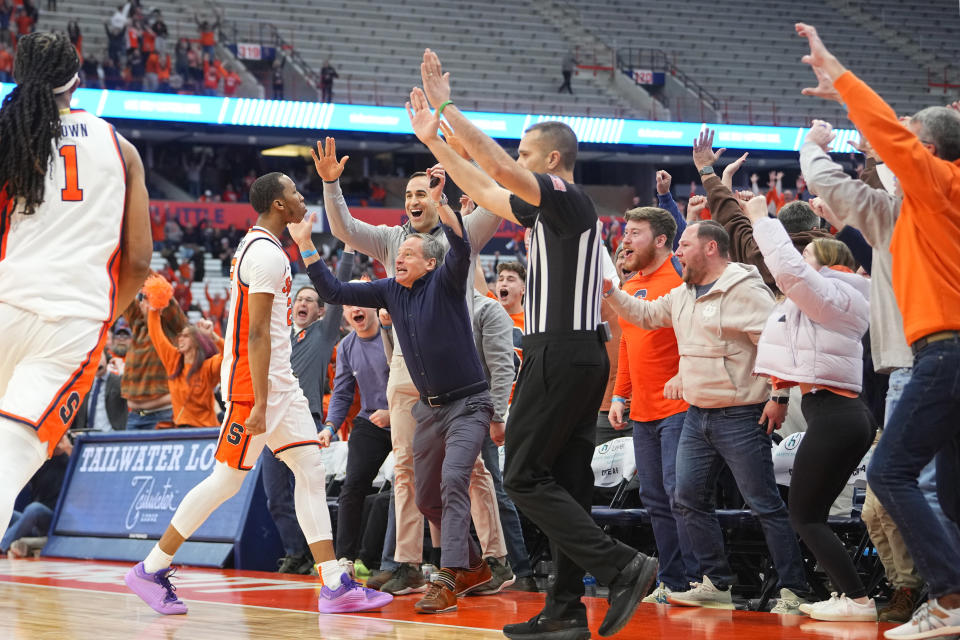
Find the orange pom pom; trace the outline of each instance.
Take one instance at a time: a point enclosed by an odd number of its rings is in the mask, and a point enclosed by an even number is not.
[[[157,274],[152,274],[146,280],[142,288],[142,293],[152,308],[158,310],[164,309],[168,304],[173,295],[174,290],[173,287],[164,277]]]

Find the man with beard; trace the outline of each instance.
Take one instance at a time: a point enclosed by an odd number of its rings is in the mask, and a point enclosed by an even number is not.
[[[392,449],[390,427],[390,416],[386,395],[389,366],[386,358],[376,309],[362,306],[344,305],[343,314],[353,331],[341,341],[338,348],[335,380],[324,429],[320,434],[321,443],[328,443],[343,424],[354,398],[355,390],[359,389],[361,400],[361,410],[354,419],[349,437],[346,476],[338,498],[338,521],[336,549],[342,563],[352,563],[359,555],[362,533],[361,524],[364,499],[380,467]]]
[[[703,583],[693,583],[690,590],[669,594],[668,601],[675,605],[733,609],[730,587],[734,578],[724,550],[723,537],[715,511],[715,486],[723,462],[728,465],[746,502],[760,522],[780,581],[781,597],[802,604],[799,594],[808,592],[798,544],[776,484],[772,463],[770,433],[783,423],[787,405],[772,395],[769,382],[753,375],[757,341],[775,304],[756,267],[729,262],[730,237],[720,224],[706,220],[686,227],[676,254],[682,268],[683,283],[651,302],[632,296],[604,281],[604,297],[627,322],[648,330],[673,327],[680,355],[679,370],[683,399],[690,405],[685,417],[676,454],[676,499],[703,575]]]
[[[676,337],[670,328],[647,330],[620,319],[622,335],[619,345],[617,380],[609,414],[609,423],[617,430],[631,428],[640,482],[640,496],[650,515],[659,557],[658,588],[645,598],[645,602],[666,604],[669,593],[682,590],[699,576],[697,564],[680,510],[675,501],[677,449],[687,407],[679,384],[670,382],[678,373],[679,357]],[[624,272],[634,272],[621,288],[627,294],[640,300],[656,300],[682,284],[680,261],[671,253],[678,224],[668,211],[654,207],[640,207],[626,212],[621,255]],[[629,423],[623,419],[627,400],[630,400]]]

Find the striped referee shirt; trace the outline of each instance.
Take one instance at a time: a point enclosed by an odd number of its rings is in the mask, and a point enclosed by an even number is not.
[[[594,331],[601,322],[600,306],[602,281],[601,256],[601,226],[593,202],[580,186],[569,183],[551,174],[534,174],[540,186],[541,198],[539,207],[532,206],[516,196],[511,196],[511,207],[516,218],[524,226],[532,229],[527,272],[525,308],[525,334],[564,332],[574,330]]]

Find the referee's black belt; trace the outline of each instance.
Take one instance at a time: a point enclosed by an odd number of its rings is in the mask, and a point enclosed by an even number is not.
[[[444,393],[432,396],[422,395],[420,397],[421,401],[431,407],[443,406],[452,402],[489,389],[489,387],[486,381],[481,381]]]

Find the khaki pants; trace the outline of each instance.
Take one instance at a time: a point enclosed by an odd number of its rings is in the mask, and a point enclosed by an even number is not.
[[[871,540],[877,549],[879,557],[884,567],[887,579],[894,588],[902,588],[919,589],[924,584],[919,574],[895,523],[868,485],[861,517],[866,526]]]
[[[394,491],[397,541],[394,558],[397,563],[422,563],[423,516],[416,504],[413,465],[413,445],[416,423],[411,412],[413,407],[420,399],[419,393],[413,384],[401,354],[395,353],[390,365],[390,373],[386,390],[390,413],[391,436],[395,460],[394,475]],[[483,462],[482,458],[478,456],[472,471],[470,486],[471,514],[484,557],[504,557],[507,553],[492,477]],[[440,540],[435,531],[431,530],[431,536],[435,543]]]

